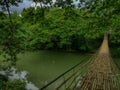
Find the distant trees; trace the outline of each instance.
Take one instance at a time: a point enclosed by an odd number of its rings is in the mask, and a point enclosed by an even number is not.
[[[52,10],[52,9],[48,12],[46,14],[45,19],[46,21],[44,22],[46,26],[42,27],[41,26],[42,19],[38,19],[40,18],[40,14],[35,14],[26,18],[23,18],[27,15],[31,15],[29,14],[27,14],[27,10],[29,11],[30,7],[28,10],[27,8],[25,12],[23,10],[22,15],[22,17],[25,24],[28,25],[27,23],[29,23],[33,24],[26,27],[25,25],[26,30],[28,30],[31,35],[32,36],[28,36],[28,41],[30,42],[27,47],[31,47],[32,46],[34,50],[39,49],[56,49],[77,50],[81,50],[85,51],[89,49],[88,43],[85,40],[86,36],[87,38],[87,33],[84,35],[85,32],[87,32],[87,30],[85,30],[88,22],[85,22],[87,21],[83,19],[85,18],[81,18],[81,14],[80,11],[73,8],[71,8],[70,12],[66,13],[66,9],[65,8],[61,9],[57,8]],[[33,20],[32,20],[28,22],[26,21],[33,18],[31,17],[37,18],[35,19],[40,21],[36,21],[36,23],[31,23],[33,22],[35,21]],[[34,10],[33,10],[34,13],[40,11]],[[92,37],[88,37],[89,39]],[[94,40],[96,38],[95,36]],[[99,37],[98,35],[97,37]]]
[[[73,4],[73,0],[56,0],[56,2],[54,2],[55,7],[51,7],[49,6],[53,5],[52,0],[33,0],[36,4],[36,8],[32,7],[23,10],[20,18],[17,14],[9,15],[4,15],[4,13],[0,13],[2,17],[0,17],[0,18],[4,18],[4,19],[9,16],[9,25],[8,25],[8,21],[1,20],[0,23],[5,22],[6,24],[1,24],[1,27],[5,27],[10,29],[6,34],[1,33],[4,35],[2,38],[4,37],[4,40],[7,40],[6,42],[1,40],[3,43],[0,45],[6,46],[5,51],[11,49],[14,50],[14,54],[19,51],[20,51],[21,47],[25,44],[27,48],[31,48],[35,50],[40,49],[63,49],[72,50],[88,51],[94,49],[99,46],[100,42],[98,41],[102,40],[102,38],[104,31],[107,30],[112,29],[113,36],[110,37],[110,45],[114,46],[119,44],[120,42],[118,38],[119,36],[119,24],[120,20],[119,15],[119,4],[120,4],[119,0],[116,2],[112,0],[80,0],[80,8],[74,8]],[[7,6],[12,5],[17,5],[17,3],[20,0],[16,1],[12,0],[12,2],[9,2]],[[6,6],[5,2],[0,1],[1,6]],[[37,3],[39,3],[41,7],[37,7]],[[93,45],[94,39],[97,43]],[[15,25],[11,25],[12,22]],[[19,24],[22,27],[18,27]],[[8,38],[9,34],[10,36],[9,40]],[[13,42],[8,42],[12,40]],[[12,29],[9,28],[12,26]],[[13,30],[10,34],[10,31]],[[24,36],[24,38],[21,37]],[[19,35],[18,33],[19,30]],[[8,48],[9,45],[9,49]]]
[[[101,41],[105,30],[107,30],[112,29],[114,34],[110,39],[112,40],[110,44],[111,45],[115,44],[113,38],[118,37],[119,37],[118,33],[114,32],[120,27],[117,26],[119,21],[119,14],[114,13],[118,8],[114,7],[117,9],[115,10],[114,11],[112,7],[116,5],[112,5],[109,3],[112,3],[112,0],[108,3],[107,0],[102,1],[100,0],[87,0],[89,1],[84,0],[80,0],[80,2],[82,6],[81,7],[77,9],[73,7],[73,1],[71,0],[56,0],[55,5],[55,7],[51,7],[49,12],[45,10],[44,8],[45,12],[44,20],[41,13],[41,7],[37,7],[35,11],[31,8],[26,9],[25,11],[23,10],[22,14],[23,22],[24,20],[27,26],[28,24],[26,23],[27,19],[29,23],[32,23],[32,26],[30,25],[31,28],[24,27],[27,29],[30,29],[27,31],[31,31],[31,38],[30,35],[28,41],[30,41],[30,46],[28,43],[28,47],[32,47],[31,46],[35,48],[33,49],[63,49],[72,50],[88,51],[92,49],[94,49],[100,45],[100,41]],[[94,39],[96,42],[97,43],[93,45]],[[42,23],[44,23],[44,28],[43,25],[41,26]],[[117,38],[117,43],[119,43],[119,41]],[[110,8],[107,6],[111,5]],[[117,22],[115,21],[116,19],[117,21]],[[113,14],[110,13],[112,12]]]

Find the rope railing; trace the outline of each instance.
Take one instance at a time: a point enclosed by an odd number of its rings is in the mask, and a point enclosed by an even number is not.
[[[77,74],[77,71],[74,73],[62,82],[55,90],[59,90],[64,84],[70,80],[73,76]]]
[[[75,81],[75,79],[81,75],[83,75],[83,70],[85,72],[85,70],[83,69],[87,69],[88,68],[88,63],[89,65],[91,60],[90,60],[80,66],[78,70],[77,70],[70,76],[66,79],[59,85],[58,86],[55,90],[59,90],[63,85],[69,81],[71,80],[69,79],[73,79],[72,82],[70,86],[69,84],[69,87],[66,88],[70,88],[71,85],[72,86],[73,82],[74,84],[73,80]],[[87,68],[82,69],[84,68],[82,67],[86,67]],[[86,65],[87,65],[87,66],[86,66]]]
[[[47,84],[38,90],[44,90],[50,86],[58,80],[70,72],[74,69],[76,68],[81,64],[85,62],[84,60],[86,59],[84,57],[83,60],[80,61],[80,62],[73,66],[69,69],[60,75],[58,76]],[[68,81],[67,79],[66,82]],[[73,76],[74,76],[74,75],[73,74]],[[65,81],[64,80],[64,82],[65,82]]]
[[[112,70],[114,74],[111,75],[111,76],[113,79],[118,90],[120,90],[120,73],[119,69],[112,59],[111,57],[111,62]]]

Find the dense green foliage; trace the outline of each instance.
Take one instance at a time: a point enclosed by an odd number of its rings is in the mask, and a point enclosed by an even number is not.
[[[0,75],[0,90],[26,90],[25,85],[26,85],[25,81],[17,80],[11,80],[13,81],[8,80],[8,78],[6,76],[2,75]]]
[[[22,38],[22,29],[21,22],[19,21],[20,19],[16,13],[15,13],[11,15],[10,6],[13,5],[17,6],[18,2],[22,1],[20,0],[1,0],[0,3],[0,47],[1,45],[0,52],[1,50],[0,56],[1,54],[3,58],[1,58],[0,63],[0,72],[1,72],[2,69],[2,73],[3,72],[8,74],[3,75],[5,74],[0,73],[0,85],[0,90],[26,90],[26,82],[24,82],[24,81],[20,79],[18,80],[19,79],[10,80],[8,76],[12,72],[11,67],[15,67],[16,65],[17,58],[17,54],[21,52],[23,47],[21,41],[23,41]],[[1,11],[2,10],[4,11]]]
[[[112,33],[110,39],[110,45],[112,49],[113,47],[117,55],[116,50],[119,49],[118,44],[120,43],[119,40],[119,20],[119,15],[115,16],[114,17],[110,23],[108,23],[109,25],[104,25],[101,18],[99,17],[94,18],[92,13],[81,11],[78,9],[67,7],[61,9],[57,8],[51,8],[48,13],[47,11],[44,20],[41,18],[40,7],[38,7],[35,11],[35,9],[31,7],[27,9],[25,9],[23,10],[21,19],[24,24],[24,27],[27,32],[26,39],[26,47],[34,50],[45,49],[54,49],[71,50],[88,51],[92,51],[99,47],[99,46],[102,41],[104,33],[107,30],[112,30]],[[108,21],[106,21],[106,24],[107,24]],[[117,23],[116,21],[117,19]]]
[[[17,58],[16,55],[22,50],[26,49],[33,50],[47,49],[58,50],[65,50],[72,51],[70,50],[87,51],[92,51],[96,50],[99,46],[103,38],[104,32],[107,30],[112,30],[112,33],[110,37],[110,43],[112,54],[112,55],[119,56],[119,52],[120,48],[119,46],[120,42],[119,37],[120,39],[119,21],[120,23],[119,6],[119,0],[116,2],[112,1],[114,0],[107,1],[109,0],[88,0],[90,1],[81,0],[80,3],[84,3],[84,5],[79,7],[81,8],[79,9],[74,8],[76,7],[72,7],[72,0],[68,0],[64,1],[60,0],[57,0],[55,4],[56,7],[49,7],[43,6],[34,8],[34,7],[27,8],[22,11],[21,17],[17,15],[17,13],[10,15],[9,14],[9,19],[7,19],[8,16],[6,15],[2,12],[0,12],[0,28],[0,36],[1,46],[3,46],[3,49],[4,53],[2,53],[5,58],[7,57],[6,61],[8,62],[3,65],[5,67],[9,67],[11,64],[14,65]],[[51,6],[52,1],[35,0],[36,4],[38,3],[36,2],[41,2],[45,4],[50,4]],[[16,5],[19,0],[16,2],[8,2],[8,5]],[[0,1],[1,5],[5,6],[7,4]],[[63,7],[61,8],[56,8],[58,7]],[[12,30],[11,28],[12,25]],[[8,54],[7,56],[5,55]]]
[[[119,46],[120,42],[119,37],[120,39],[120,32],[119,27],[120,17],[119,13],[117,13],[119,3],[115,3],[115,5],[111,5],[112,1],[112,0],[108,3],[107,0],[105,0],[102,2],[94,0],[94,1],[84,3],[86,2],[83,0],[80,2],[85,4],[81,9],[77,9],[71,5],[72,1],[70,0],[64,2],[64,6],[62,0],[60,2],[59,0],[54,4],[63,8],[51,7],[36,7],[36,9],[33,7],[28,8],[23,10],[20,18],[16,13],[12,15],[13,21],[14,19],[19,32],[19,36],[17,33],[16,36],[25,38],[20,39],[22,42],[18,44],[24,48],[22,49],[37,50],[45,49],[56,50],[65,50],[69,51],[74,50],[85,52],[92,51],[96,50],[100,45],[102,41],[103,37],[105,31],[110,30],[112,30],[110,37],[110,44],[111,50],[113,55],[117,56],[120,54],[119,51],[120,47]],[[43,2],[42,0],[38,1],[36,0],[36,2]],[[96,2],[93,4],[91,3]]]
[[[0,12],[1,15],[0,20],[1,18],[0,23],[0,38],[1,36],[0,41],[0,43],[2,47],[1,50],[2,48],[2,53],[0,53],[4,56],[4,60],[2,61],[2,65],[0,65],[2,69],[10,69],[12,65],[13,66],[15,66],[16,65],[17,55],[21,50],[21,42],[20,38],[21,39],[19,35],[21,31],[21,28],[18,27],[21,25],[19,21],[19,18],[17,18],[17,14],[15,14],[11,15],[10,6],[13,5],[17,6],[18,2],[22,1],[20,0],[2,0],[1,2],[0,0],[0,4],[2,8],[3,12],[1,10]],[[6,13],[6,14],[4,13],[5,11]],[[14,16],[14,20],[13,18]]]
[[[86,49],[90,46],[87,45],[88,41],[87,39],[91,40],[92,39],[97,39],[95,38],[100,36],[96,36],[89,38],[89,35],[88,37],[86,33],[87,31],[87,24],[91,21],[86,22],[87,18],[82,18],[80,14],[80,11],[72,8],[67,8],[67,7],[63,9],[51,9],[48,14],[47,12],[44,20],[41,19],[44,19],[40,17],[40,13],[37,12],[40,11],[40,8],[35,9],[31,7],[31,8],[28,8],[28,10],[24,10],[22,13],[22,20],[24,24],[24,26],[28,33],[28,37],[26,37],[29,44],[27,44],[27,47],[37,50],[42,49],[56,49],[79,50],[88,50]],[[33,15],[28,17],[29,14],[31,14]],[[32,9],[31,13],[30,11],[29,13],[30,9]],[[26,18],[27,17],[29,18]],[[43,24],[45,25],[42,25]]]

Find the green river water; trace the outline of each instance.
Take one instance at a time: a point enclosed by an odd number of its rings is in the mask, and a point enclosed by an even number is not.
[[[82,58],[89,58],[88,56],[90,55],[86,55],[78,53],[68,53],[64,52],[50,51],[40,51],[38,52],[25,52],[24,54],[20,54],[19,57],[19,59],[17,63],[17,66],[19,70],[26,70],[28,72],[27,77],[30,81],[34,83],[36,86],[40,88],[41,87],[52,80],[53,79],[62,73],[67,70],[72,66],[76,64],[82,60],[84,59]]]

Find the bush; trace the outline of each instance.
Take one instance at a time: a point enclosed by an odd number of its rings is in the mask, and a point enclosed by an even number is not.
[[[8,80],[9,79],[5,76],[0,74],[0,90],[3,90],[1,89],[5,87],[5,84]]]
[[[8,79],[6,76],[2,75],[0,75],[0,90],[28,90],[24,87],[26,86],[26,82],[22,80],[17,79],[15,80],[11,80],[13,81],[9,80]]]
[[[113,48],[109,51],[111,51],[112,57],[117,57],[115,58],[120,57],[120,46],[119,48],[117,47],[115,48]]]
[[[20,80],[16,80],[12,81],[8,81],[6,84],[6,90],[26,90],[25,85],[26,87],[26,83],[24,81]]]

